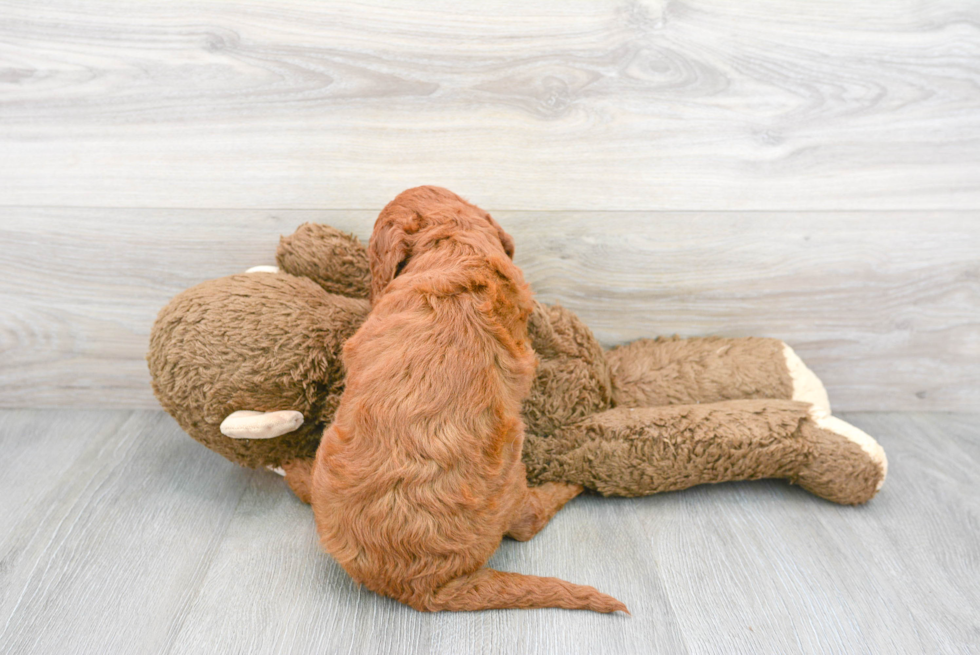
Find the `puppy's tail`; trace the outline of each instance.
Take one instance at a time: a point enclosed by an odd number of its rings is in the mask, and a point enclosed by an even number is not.
[[[482,568],[470,574],[454,579],[436,591],[420,609],[432,611],[469,611],[491,609],[505,609],[556,608],[589,610],[606,613],[618,611],[629,612],[623,603],[589,586],[573,584],[556,578],[525,575]]]

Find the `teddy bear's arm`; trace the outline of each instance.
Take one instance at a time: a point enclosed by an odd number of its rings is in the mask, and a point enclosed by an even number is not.
[[[683,489],[700,484],[767,478],[784,478],[823,498],[842,504],[856,504],[868,501],[883,484],[887,471],[887,459],[878,442],[854,426],[814,410],[810,404],[786,400],[739,400],[707,404],[633,408],[621,407],[601,412],[546,437],[526,434],[523,457],[530,485],[557,481],[584,485],[605,495],[636,496]]]
[[[727,400],[762,398],[795,400],[810,403],[826,415],[830,413],[829,401],[822,383],[787,344],[776,339],[762,338],[725,338],[715,337],[682,339],[672,338],[643,339],[606,351],[606,357],[609,367],[614,405],[618,407],[646,407],[679,404],[709,403]]]
[[[356,237],[329,226],[313,223],[304,223],[290,236],[281,238],[277,251],[277,260],[281,270],[292,275],[310,278],[328,292],[356,298],[369,298],[370,272],[366,249]]]

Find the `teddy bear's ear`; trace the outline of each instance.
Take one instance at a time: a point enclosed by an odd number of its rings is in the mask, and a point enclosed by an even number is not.
[[[419,230],[420,217],[416,212],[392,203],[381,212],[375,226],[368,247],[368,256],[371,273],[371,290],[370,297],[373,305],[388,285],[401,271],[411,254],[410,238]]]

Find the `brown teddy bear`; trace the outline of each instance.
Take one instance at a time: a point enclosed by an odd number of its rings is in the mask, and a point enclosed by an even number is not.
[[[635,496],[685,488],[704,483],[766,478],[783,478],[836,503],[857,504],[869,500],[883,484],[888,467],[884,451],[873,438],[831,414],[824,386],[786,344],[774,339],[673,338],[643,339],[606,351],[577,316],[562,307],[537,303],[528,328],[540,362],[533,388],[522,409],[527,431],[523,454],[530,485],[553,481],[577,483],[606,495]],[[208,281],[179,294],[161,311],[152,331],[148,359],[154,391],[163,406],[193,438],[234,462],[251,467],[284,468],[291,487],[300,494],[323,429],[329,425],[343,389],[342,347],[368,314],[370,279],[366,250],[356,238],[324,225],[307,223],[278,244],[278,267],[258,267],[250,272]]]

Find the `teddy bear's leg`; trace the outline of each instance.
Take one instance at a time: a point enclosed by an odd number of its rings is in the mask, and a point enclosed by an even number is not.
[[[812,410],[809,404],[786,400],[742,400],[705,404],[638,408],[620,407],[600,413],[546,437],[526,434],[523,456],[530,484],[559,481],[581,484],[607,495],[636,496],[683,489],[699,484],[779,477],[797,483],[818,496],[842,504],[857,504],[869,500],[881,486],[887,472],[887,461],[881,447],[869,436],[845,422]]]
[[[347,234],[329,226],[313,223],[302,224],[291,236],[281,238],[277,251],[277,261],[283,272],[311,279],[328,292],[355,298],[368,298],[370,289],[370,271],[366,249],[355,236]]]
[[[765,398],[794,400],[811,403],[821,412],[830,414],[830,405],[823,384],[787,344],[776,339],[760,338],[725,338],[715,337],[682,339],[673,337],[639,340],[607,351],[614,405],[620,407],[646,407],[676,404],[712,403],[727,400]]]
[[[873,438],[856,427],[840,419],[811,410],[811,419],[801,423],[801,431],[811,448],[807,463],[798,472],[794,482],[816,495],[844,504],[857,504],[863,502],[880,489],[884,483],[888,467],[887,458],[883,449]],[[868,491],[872,486],[873,490],[868,496]]]
[[[583,490],[583,486],[576,484],[548,482],[536,487],[528,487],[525,501],[507,532],[506,536],[519,541],[527,541],[539,532],[569,500],[580,494]]]

